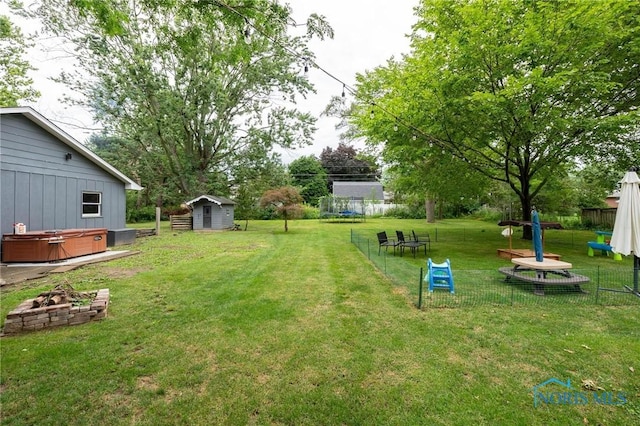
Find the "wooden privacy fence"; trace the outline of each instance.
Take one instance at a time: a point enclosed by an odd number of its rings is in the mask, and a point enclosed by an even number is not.
[[[596,226],[604,228],[612,229],[614,225],[617,208],[591,208],[589,209],[582,209],[581,220],[584,225],[592,226]]]

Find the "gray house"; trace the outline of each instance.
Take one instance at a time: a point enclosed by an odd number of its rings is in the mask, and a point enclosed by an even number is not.
[[[187,205],[192,208],[193,224],[193,230],[200,230],[209,229],[216,230],[229,229],[234,227],[234,210],[235,202],[222,197],[206,195],[201,196],[187,202]]]
[[[92,152],[39,113],[30,107],[0,108],[0,225],[2,234],[14,233],[14,223],[24,223],[28,231],[103,228],[115,231],[125,229],[126,211],[126,190],[141,190],[140,186]]]
[[[381,183],[373,181],[333,181],[333,197],[342,197],[360,201],[367,200],[369,201],[374,200],[382,202],[384,199],[383,187]]]

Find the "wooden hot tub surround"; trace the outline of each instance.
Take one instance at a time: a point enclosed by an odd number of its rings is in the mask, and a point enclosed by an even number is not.
[[[43,231],[30,231],[23,234],[4,234],[2,240],[2,262],[46,262],[57,261],[80,256],[98,253],[106,251],[107,245],[107,228],[91,228],[89,229],[74,229]]]

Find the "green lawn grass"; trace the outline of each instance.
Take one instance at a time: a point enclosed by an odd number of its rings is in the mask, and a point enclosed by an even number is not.
[[[546,306],[553,303],[564,305],[570,304],[635,305],[640,307],[640,298],[629,297],[624,286],[633,287],[633,267],[631,257],[619,262],[598,253],[593,257],[587,256],[587,241],[594,239],[595,235],[592,231],[550,230],[545,233],[545,252],[558,254],[573,265],[572,272],[590,278],[589,282],[580,285],[581,294],[572,286],[546,286],[544,299],[535,295],[533,284],[512,280],[505,286],[505,276],[497,270],[501,267],[512,267],[511,262],[497,256],[497,248],[509,249],[509,241],[501,235],[501,229],[491,222],[453,220],[430,225],[416,221],[382,222],[352,228],[351,239],[365,255],[369,259],[392,280],[395,286],[401,288],[416,305],[424,307],[459,307],[492,304],[536,304]],[[375,226],[388,225],[387,235],[395,235],[394,223],[407,234],[411,233],[410,225],[419,234],[429,234],[432,240],[427,256],[421,250],[414,258],[407,249],[404,257],[390,248],[379,250],[376,233],[381,230]],[[419,299],[421,279],[426,273],[425,257],[431,257],[437,263],[451,258],[454,274],[456,291],[454,296],[443,290],[427,293],[425,289]],[[531,248],[531,241],[522,240],[522,229],[517,229],[510,245],[514,248]]]
[[[130,249],[141,250],[138,255],[85,267],[2,290],[0,311],[3,317],[23,300],[65,281],[81,291],[108,287],[112,296],[107,320],[0,339],[2,425],[176,424],[398,424],[461,425],[636,424],[640,422],[640,310],[637,305],[607,307],[589,304],[483,305],[461,309],[416,309],[410,297],[350,241],[351,230],[428,230],[434,239],[431,256],[449,256],[458,270],[491,269],[505,264],[495,254],[500,228],[483,222],[453,221],[429,225],[421,221],[378,219],[355,224],[292,220],[288,234],[280,221],[250,222],[248,232],[172,232],[163,227],[161,235],[137,240]],[[581,380],[591,380],[607,394],[624,397],[626,404],[544,404],[534,407],[533,387],[551,378],[571,381],[574,393],[581,392]],[[628,268],[631,262],[585,256],[588,232],[573,234],[547,234],[548,246],[579,267]],[[397,259],[412,268],[425,264],[423,257]],[[549,385],[548,392],[564,392],[558,385]]]

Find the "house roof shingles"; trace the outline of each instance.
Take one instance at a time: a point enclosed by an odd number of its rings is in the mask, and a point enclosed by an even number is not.
[[[350,197],[364,199],[371,199],[373,194],[375,194],[375,198],[379,200],[384,199],[383,188],[382,184],[378,182],[370,181],[333,181],[333,195],[339,197]]]

